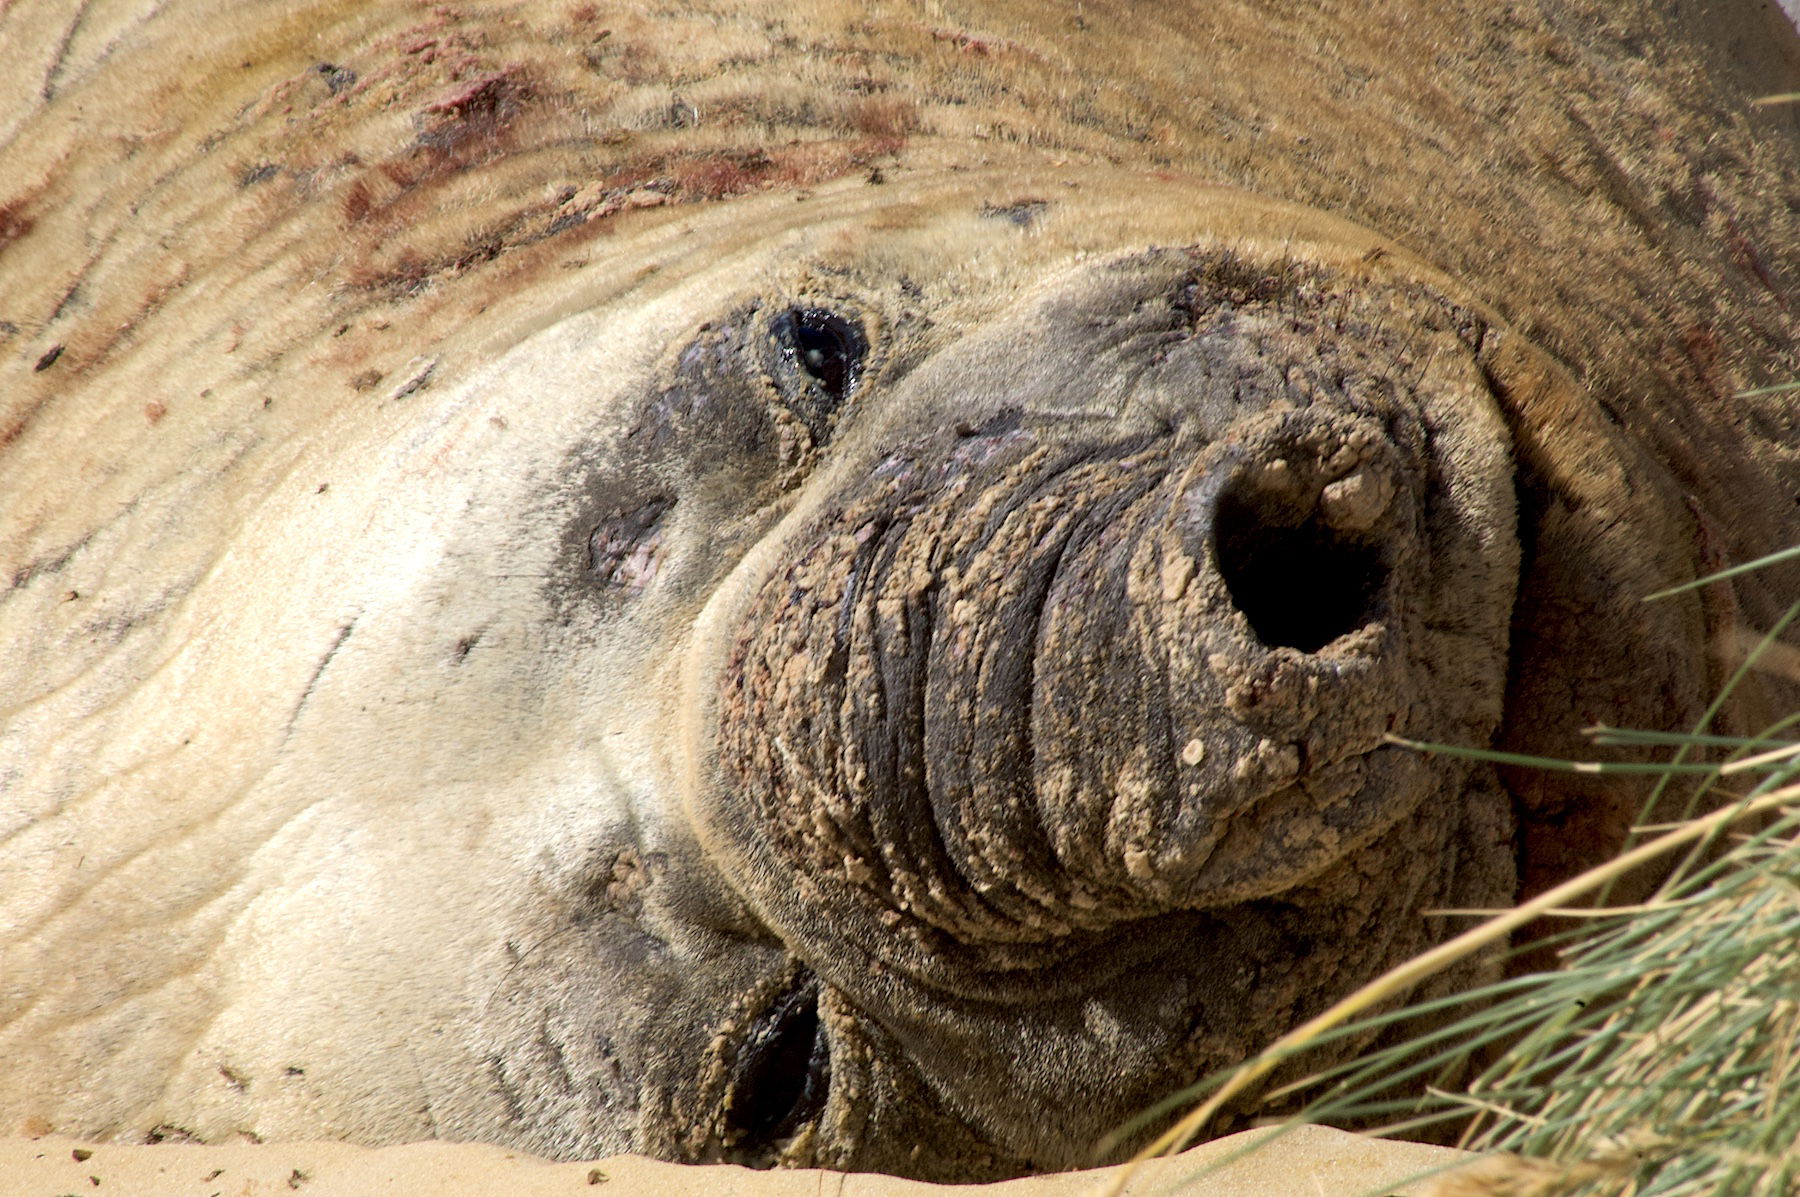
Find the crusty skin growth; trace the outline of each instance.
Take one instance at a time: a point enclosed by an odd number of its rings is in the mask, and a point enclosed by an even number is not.
[[[1641,787],[1413,754],[1388,735],[1587,756],[1583,725],[1689,726],[1800,578],[1790,569],[1645,606],[1639,596],[1800,539],[1800,427],[1790,395],[1741,393],[1800,376],[1795,109],[1749,101],[1800,87],[1800,46],[1775,7],[1556,5],[817,4],[228,6],[196,0],[134,13],[20,4],[0,12],[0,43],[26,52],[0,86],[0,1076],[3,1118],[93,1137],[484,1139],[566,1157],[609,1152],[860,1168],[967,1181],[1085,1162],[1092,1139],[1153,1099],[1243,1054],[1446,931],[1432,908],[1496,906],[1613,850],[1637,812]],[[1755,675],[1718,718],[1743,731],[1794,697]]]

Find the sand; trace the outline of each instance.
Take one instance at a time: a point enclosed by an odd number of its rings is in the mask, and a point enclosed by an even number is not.
[[[0,1140],[0,1194],[12,1197],[119,1194],[142,1197],[341,1197],[359,1194],[530,1197],[585,1194],[738,1195],[745,1197],[919,1197],[952,1192],[982,1197],[1068,1197],[1106,1193],[1123,1170],[1116,1168],[1022,1179],[999,1184],[950,1188],[875,1175],[800,1171],[758,1172],[730,1166],[686,1167],[627,1155],[584,1163],[555,1163],[490,1145],[425,1142],[376,1149],[322,1142],[264,1145],[204,1146],[191,1145],[123,1146],[46,1136]],[[1256,1130],[1210,1143],[1147,1167],[1132,1178],[1125,1192],[1140,1197],[1177,1191],[1219,1197],[1347,1197],[1356,1194],[1426,1194],[1430,1182],[1402,1183],[1427,1171],[1451,1167],[1462,1157],[1454,1151],[1416,1144],[1365,1139],[1326,1128],[1303,1127],[1257,1146],[1269,1133]]]

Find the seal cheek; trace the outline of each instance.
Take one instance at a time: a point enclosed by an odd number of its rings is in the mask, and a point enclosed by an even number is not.
[[[636,401],[628,420],[580,447],[561,471],[568,509],[561,565],[555,580],[561,610],[610,619],[627,603],[665,592],[686,602],[705,596],[741,550],[756,541],[812,470],[863,380],[871,348],[862,320],[835,309],[787,305],[769,313],[759,301],[698,327],[692,339],[671,353],[666,373]]]

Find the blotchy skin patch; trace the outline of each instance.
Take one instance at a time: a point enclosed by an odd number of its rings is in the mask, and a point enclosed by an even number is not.
[[[641,594],[655,579],[664,537],[663,522],[674,502],[664,496],[653,496],[634,509],[611,516],[596,527],[590,536],[590,566],[599,585],[621,589],[629,596]]]

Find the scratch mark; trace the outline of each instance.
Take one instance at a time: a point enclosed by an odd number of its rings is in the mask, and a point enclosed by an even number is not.
[[[57,94],[58,77],[62,74],[73,40],[88,16],[88,5],[84,4],[76,13],[62,34],[53,60],[45,75],[40,91],[42,99],[47,102],[54,100]]]
[[[315,669],[284,728],[284,736],[290,735],[312,694],[319,680],[326,670],[335,656],[350,636],[360,616],[360,613],[340,628],[337,635]]]

